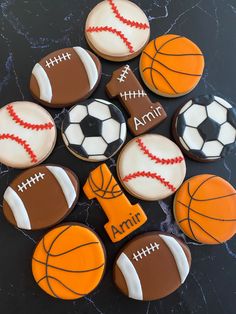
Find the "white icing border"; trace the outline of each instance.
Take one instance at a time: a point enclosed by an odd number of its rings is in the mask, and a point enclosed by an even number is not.
[[[48,103],[51,103],[52,97],[52,89],[51,84],[46,72],[43,68],[38,62],[34,67],[32,71],[32,73],[36,79],[40,90],[40,99]]]

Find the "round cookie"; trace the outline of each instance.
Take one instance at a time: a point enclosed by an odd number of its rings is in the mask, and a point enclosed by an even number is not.
[[[19,228],[29,230],[36,230],[52,226],[65,218],[71,211],[74,207],[78,199],[79,191],[79,184],[78,179],[74,173],[67,168],[56,165],[43,165],[28,169],[15,178],[7,188],[3,197],[3,212],[6,218],[10,223]]]
[[[167,138],[163,136],[155,134],[147,134],[136,138],[135,138],[128,143],[123,149],[118,158],[117,170],[119,178],[125,189],[134,196],[140,199],[150,201],[165,199],[174,193],[182,183],[185,177],[186,171],[186,166],[184,158],[180,150],[176,144]]]
[[[37,245],[32,258],[32,272],[35,280],[43,291],[56,298],[67,300],[74,300],[85,296],[94,290],[98,285],[102,279],[105,269],[105,264],[106,260],[104,247],[101,241],[94,231],[82,224],[70,223],[59,226],[47,233]]]
[[[149,232],[141,235],[128,242],[118,255],[114,264],[113,273],[114,282],[121,291],[123,293],[130,298],[138,300],[147,301],[158,300],[174,292],[179,286],[185,282],[189,272],[191,264],[191,254],[189,248],[181,241],[176,237],[169,234],[157,232]]]
[[[173,134],[177,143],[181,148],[189,157],[199,161],[207,162],[208,161],[213,161],[226,156],[231,152],[236,150],[236,109],[226,101],[219,97],[211,95],[204,95],[190,100],[178,110],[173,120]]]
[[[41,103],[49,107],[56,108],[68,107],[69,106],[87,98],[93,93],[101,79],[101,64],[98,58],[91,52],[80,47],[74,47],[72,48],[64,48],[51,53],[45,57],[34,66],[30,81],[30,90],[34,98],[35,98]]]
[[[98,99],[92,99],[74,106],[67,114],[62,125],[62,136],[65,143],[70,152],[80,159],[92,162],[96,162],[108,159],[114,155],[121,147],[123,145],[126,138],[126,134],[127,130],[124,116],[120,110],[113,104],[104,100]]]
[[[233,186],[222,178],[215,175],[205,174],[201,175],[195,176],[184,182],[184,183],[177,192],[174,201],[174,213],[176,221],[183,232],[190,238],[198,242],[206,244],[219,244],[225,242],[235,235],[236,231],[236,209],[235,205],[236,199],[236,192]]]
[[[168,34],[157,38],[148,44],[143,51],[140,60],[140,73],[144,82],[150,90],[161,96],[170,97],[178,97],[186,94],[192,91],[198,84],[202,76],[204,68],[204,58],[201,51],[197,45],[187,38],[178,35]]]
[[[94,7],[88,16],[85,28],[85,36],[90,47],[99,55],[107,60],[116,61],[122,61],[129,60],[139,55],[149,40],[150,34],[150,25],[147,17],[141,9],[137,5],[130,1],[118,0],[107,0],[99,3]]]
[[[54,121],[50,114],[43,108],[35,103],[24,101],[17,101],[9,104],[0,109],[0,162],[10,167],[19,168],[28,168],[43,162],[51,153],[55,145],[57,133]]]

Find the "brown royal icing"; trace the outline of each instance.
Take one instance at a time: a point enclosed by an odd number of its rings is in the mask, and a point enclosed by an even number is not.
[[[113,73],[111,81],[107,84],[106,89],[108,94],[110,98],[118,97],[123,106],[125,107],[130,116],[128,120],[128,124],[131,131],[134,135],[139,135],[144,133],[148,131],[156,126],[168,117],[162,105],[158,102],[156,103],[152,103],[143,88],[130,68],[128,64],[125,66],[120,68]]]

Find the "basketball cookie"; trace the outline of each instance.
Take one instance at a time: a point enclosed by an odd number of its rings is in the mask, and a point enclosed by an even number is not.
[[[101,64],[98,58],[91,52],[80,47],[74,47],[72,48],[65,48],[54,52],[48,55],[35,65],[33,69],[30,81],[30,90],[34,98],[43,104],[49,107],[56,108],[66,107],[76,103],[89,97],[96,88],[101,79]]]
[[[104,100],[96,99],[91,99],[87,101],[79,104],[68,111],[62,125],[62,136],[66,145],[70,152],[80,159],[92,162],[96,162],[108,159],[114,155],[121,147],[125,143],[127,129],[126,128],[125,118],[120,110],[113,104]]]
[[[207,95],[198,97],[189,101],[178,110],[173,120],[173,134],[176,141],[184,152],[190,157],[198,161],[213,161],[226,156],[230,153],[236,150],[236,109],[226,101],[219,97],[211,95]]]
[[[51,116],[45,109],[35,103],[24,101],[17,101],[9,104],[0,109],[0,162],[10,167],[19,168],[29,168],[42,162],[51,154],[56,142],[56,129],[53,118]]]
[[[184,183],[178,191],[175,197],[174,204],[174,213],[176,221],[183,232],[190,238],[198,242],[206,244],[219,244],[228,240],[234,236],[236,232],[236,209],[235,205],[236,199],[236,192],[233,186],[222,178],[215,175],[204,174],[193,177],[186,181]]]
[[[145,48],[142,53],[140,61],[140,72],[144,82],[153,92],[161,96],[170,97],[178,97],[186,94],[192,91],[198,84],[202,76],[204,68],[204,58],[202,53],[198,46],[190,40],[178,35],[168,34],[157,38],[149,43]]]
[[[113,242],[117,242],[121,240],[144,224],[146,222],[147,218],[144,212],[139,204],[132,205],[127,198],[120,188],[120,187],[110,171],[106,164],[103,164],[91,172],[83,188],[85,195],[90,199],[97,199],[109,220],[104,227],[110,238]]]
[[[117,170],[120,181],[128,192],[139,199],[151,201],[164,199],[176,192],[176,191],[182,183],[185,177],[186,171],[186,166],[184,158],[180,150],[176,144],[167,138],[163,136],[155,134],[148,134],[133,139],[124,147],[118,158]]]
[[[77,201],[79,193],[79,186],[78,179],[72,171],[66,168],[55,165],[41,165],[27,170],[14,179],[12,183],[7,188],[4,194],[3,211],[6,219],[15,226],[22,229],[35,230],[45,228],[53,225],[64,219],[71,211],[74,207]]]
[[[157,232],[149,232],[141,235],[128,242],[118,255],[118,256],[114,264],[113,273],[114,282],[121,292],[130,298],[138,300],[147,301],[158,300],[174,292],[180,285],[184,283],[189,273],[191,262],[191,254],[187,245],[186,245],[176,237],[172,236],[169,234]]]
[[[106,59],[113,61],[122,61],[129,60],[139,55],[142,50],[149,40],[150,34],[150,27],[149,22],[145,14],[137,5],[130,1],[122,0],[107,0],[99,3],[95,6],[88,16],[85,28],[85,36],[90,47],[99,55]]]
[[[59,226],[47,233],[37,245],[32,258],[32,272],[35,280],[43,291],[56,298],[67,300],[74,300],[85,296],[94,290],[98,285],[102,279],[105,269],[105,264],[106,260],[104,247],[101,241],[94,231],[82,224],[70,223]]]

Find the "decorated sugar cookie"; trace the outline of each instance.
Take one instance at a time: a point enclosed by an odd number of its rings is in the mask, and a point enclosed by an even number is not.
[[[184,152],[190,157],[199,161],[213,161],[226,156],[230,153],[236,150],[236,108],[223,99],[219,97],[211,95],[206,95],[204,96],[198,97],[189,101],[178,110],[173,121],[173,134],[177,142]]]
[[[3,213],[8,221],[15,226],[22,229],[33,230],[49,227],[57,223],[67,216],[74,207],[78,198],[79,190],[78,178],[76,176],[71,170],[57,165],[41,165],[27,170],[22,173],[12,181],[5,191],[3,198]]]
[[[130,117],[128,121],[129,128],[134,135],[139,135],[144,133],[155,127],[165,119],[167,118],[166,112],[162,106],[159,102],[153,103],[151,101],[137,79],[133,72],[128,65],[126,65],[113,72],[111,81],[107,84],[106,89],[108,94],[111,98],[118,97],[120,101],[129,113]]]
[[[89,97],[98,85],[101,77],[101,64],[98,58],[91,52],[80,47],[74,47],[72,48],[66,48],[55,51],[45,57],[35,65],[32,71],[30,83],[30,90],[32,94],[38,101],[47,106],[55,108],[66,107],[76,103]]]
[[[167,97],[178,97],[187,94],[195,88],[202,76],[204,68],[204,58],[202,53],[198,46],[190,40],[178,35],[168,34],[157,38],[149,43],[145,48],[142,53],[140,61],[140,73],[146,85],[156,94]]]
[[[114,242],[118,242],[137,229],[146,222],[147,218],[144,212],[139,204],[131,205],[129,201],[125,195],[120,188],[120,187],[110,171],[106,164],[102,164],[102,165],[93,170],[90,174],[83,189],[86,196],[90,199],[97,199],[109,220],[104,227],[110,238]]]
[[[67,114],[62,126],[62,135],[67,148],[77,157],[84,160],[94,162],[105,160],[113,156],[122,146],[126,138],[126,126],[125,119],[121,111],[113,104],[104,100],[98,99],[91,99],[73,107]]]
[[[37,245],[32,258],[32,272],[35,280],[43,291],[56,298],[67,300],[73,300],[81,298],[94,290],[100,282],[104,273],[106,260],[104,247],[100,239],[91,229],[84,225],[72,223],[68,223],[57,227],[47,233]]]
[[[51,116],[45,109],[35,103],[24,101],[20,101],[18,102],[14,102],[7,105],[0,109],[0,162],[10,167],[19,168],[25,168],[34,166],[44,161],[51,153],[55,145],[56,139],[56,129],[53,118]]]
[[[139,199],[151,201],[164,199],[176,192],[176,191],[182,183],[185,177],[186,171],[186,166],[184,158],[180,150],[176,144],[167,138],[163,136],[155,134],[148,134],[132,139],[122,150],[118,158],[117,171],[120,181],[128,192]]]
[[[117,257],[114,265],[113,274],[114,282],[121,292],[130,298],[143,301],[149,301],[161,299],[175,291],[180,285],[184,283],[189,273],[191,262],[191,254],[189,248],[179,239],[169,234],[157,232],[147,232],[135,238],[126,244]]]
[[[233,186],[222,178],[215,175],[205,174],[193,177],[186,181],[184,183],[178,191],[175,197],[174,204],[174,213],[176,221],[184,233],[190,238],[198,242],[206,244],[219,244],[228,240],[234,236],[236,232],[236,209],[235,205],[236,199],[236,192]]]
[[[133,2],[125,0],[106,0],[97,4],[93,9],[88,16],[85,27],[85,35],[89,45],[96,53],[106,59],[114,61],[122,61],[131,59],[137,56],[148,42],[150,35],[150,27],[148,19],[142,10]]]

